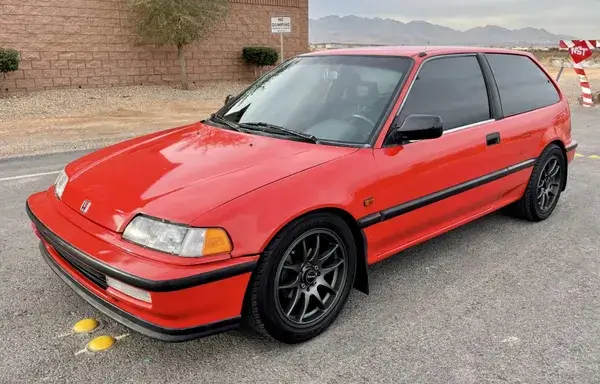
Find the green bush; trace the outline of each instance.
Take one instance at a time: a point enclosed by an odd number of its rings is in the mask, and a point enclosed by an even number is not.
[[[247,47],[243,48],[242,56],[245,62],[251,65],[254,65],[259,67],[275,65],[279,60],[279,56],[277,50],[271,47],[261,46],[254,47]]]
[[[0,48],[0,73],[5,73],[14,71],[18,70],[19,66],[20,56],[19,58],[19,53],[17,50]]]

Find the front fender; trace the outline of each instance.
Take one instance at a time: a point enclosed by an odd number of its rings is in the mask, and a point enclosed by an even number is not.
[[[343,210],[356,219],[370,213],[370,208],[365,208],[364,201],[372,195],[372,186],[377,179],[377,174],[374,170],[374,162],[371,149],[362,149],[351,154],[320,165],[270,184],[239,197],[202,215],[194,220],[193,226],[218,226],[223,228],[230,234],[233,244],[232,256],[237,257],[262,253],[269,243],[283,227],[295,219],[312,211],[328,208]]]

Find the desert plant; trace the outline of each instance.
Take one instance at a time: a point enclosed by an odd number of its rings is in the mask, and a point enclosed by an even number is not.
[[[259,76],[258,75],[259,70],[262,74],[262,69],[266,66],[271,66],[276,64],[279,58],[277,50],[271,47],[265,46],[255,46],[251,47],[244,47],[242,53],[242,57],[245,62],[250,65],[254,66],[255,70],[255,76]]]
[[[227,15],[229,8],[229,0],[127,0],[132,13],[132,28],[135,39],[140,43],[146,43],[160,45],[176,45],[181,73],[181,84],[184,89],[189,89],[187,77],[184,47],[194,42],[206,39],[215,30],[219,24]]]
[[[20,59],[18,50],[10,49],[0,48],[0,72],[2,74],[18,70]]]

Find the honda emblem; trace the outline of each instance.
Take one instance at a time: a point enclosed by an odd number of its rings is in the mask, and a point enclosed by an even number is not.
[[[84,200],[80,207],[80,211],[84,214],[86,214],[88,211],[91,204],[90,200],[86,200],[88,199]]]

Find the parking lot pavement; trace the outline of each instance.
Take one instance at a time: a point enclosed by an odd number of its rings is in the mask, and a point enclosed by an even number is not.
[[[31,193],[45,188],[55,179],[55,173],[17,179],[13,176],[54,172],[79,154],[65,154],[0,162],[0,263],[0,339],[1,383],[260,383],[566,383],[591,383],[600,381],[600,218],[600,158],[592,157],[600,152],[600,110],[574,109],[574,134],[583,156],[577,158],[570,169],[569,186],[552,218],[542,223],[533,224],[494,214],[416,247],[372,268],[370,297],[355,291],[338,321],[323,336],[302,345],[287,346],[236,331],[186,343],[166,344],[131,333],[106,352],[77,354],[93,336],[105,334],[116,336],[128,335],[128,330],[96,312],[58,279],[41,259],[24,210],[24,199]],[[91,335],[67,335],[74,322],[89,316],[99,319],[102,327]]]

